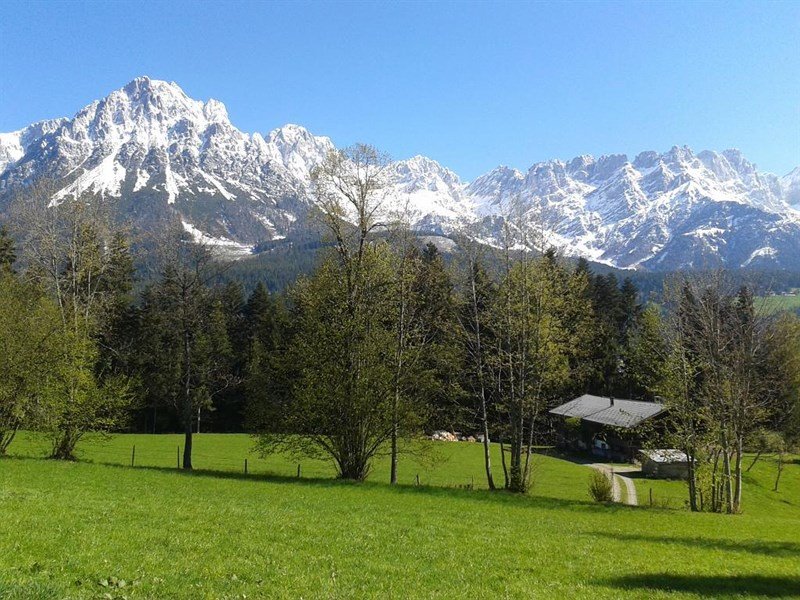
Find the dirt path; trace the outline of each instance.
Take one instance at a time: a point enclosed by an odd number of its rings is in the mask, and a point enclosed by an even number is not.
[[[632,479],[628,477],[621,475],[617,474],[617,477],[625,484],[627,493],[626,504],[635,506],[638,505],[638,500],[636,488],[634,483]]]
[[[620,481],[625,485],[626,491],[626,504],[635,506],[639,504],[636,489],[633,480],[620,474],[621,473],[638,471],[637,467],[619,467],[615,468],[603,463],[591,463],[586,465],[601,472],[611,479],[612,483],[612,496],[614,502],[621,502],[621,494]]]

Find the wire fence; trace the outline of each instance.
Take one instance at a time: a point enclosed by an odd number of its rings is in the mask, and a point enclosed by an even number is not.
[[[231,475],[287,478],[332,479],[336,476],[334,467],[325,461],[313,460],[294,462],[283,456],[265,458],[251,452],[243,452],[238,456],[225,455],[192,449],[192,470],[199,472],[216,472]],[[170,447],[162,443],[159,448],[134,444],[123,446],[117,443],[110,447],[101,442],[88,442],[78,448],[77,457],[80,461],[111,466],[173,470],[183,470],[183,447],[180,443]],[[446,457],[440,461],[432,459],[430,464],[418,469],[408,466],[400,470],[399,480],[401,484],[459,489],[484,490],[488,489],[485,471],[479,467],[472,472],[456,469],[456,473],[447,467],[451,461]],[[563,474],[548,469],[545,473],[534,467],[532,475],[532,488],[534,493],[552,497],[569,496],[558,491],[574,489],[578,480],[575,475]],[[499,466],[494,475],[495,483],[502,487],[503,475]],[[372,478],[377,480],[378,472],[373,469]],[[34,454],[42,455],[43,451]]]
[[[638,504],[641,506],[647,506],[652,508],[671,509],[679,509],[686,508],[688,500],[687,494],[680,495],[664,493],[663,491],[648,487],[647,493],[643,495],[639,492]]]
[[[198,473],[213,472],[232,476],[269,478],[333,479],[337,475],[332,465],[322,460],[294,461],[285,456],[259,456],[243,446],[238,456],[206,451],[196,448],[192,451],[192,469]],[[121,467],[172,470],[183,470],[183,445],[159,440],[158,448],[148,445],[136,444],[124,445],[116,441],[113,445],[101,440],[87,440],[81,444],[77,452],[78,459],[87,462]],[[441,461],[434,461],[422,469],[410,466],[400,467],[399,484],[471,490],[488,490],[488,485],[485,472],[481,467],[473,471],[447,468],[450,459],[446,457]],[[534,495],[557,499],[590,501],[587,481],[589,472],[557,471],[551,466],[536,462],[533,467],[531,491]],[[635,479],[639,506],[678,509],[686,506],[686,495],[665,493],[662,489],[649,487],[640,479]],[[496,486],[503,486],[503,469],[496,464],[494,477]],[[625,486],[621,484],[623,504],[628,500]],[[34,455],[43,455],[43,446],[35,448]],[[373,471],[372,480],[378,480],[377,471]]]

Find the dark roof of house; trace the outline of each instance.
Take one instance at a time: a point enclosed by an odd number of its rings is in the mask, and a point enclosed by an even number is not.
[[[659,403],[621,399],[612,399],[608,397],[602,397],[586,394],[549,411],[552,414],[568,417],[576,417],[591,422],[625,428],[633,428],[645,421],[665,411],[665,406]]]

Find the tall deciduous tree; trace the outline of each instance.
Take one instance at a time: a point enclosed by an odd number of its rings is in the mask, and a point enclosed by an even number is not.
[[[701,277],[685,277],[675,286],[671,304],[672,310],[670,339],[673,359],[671,363],[672,381],[667,394],[674,432],[690,457],[689,498],[692,510],[700,510],[704,504],[714,510],[723,510],[730,513],[739,512],[742,506],[743,458],[745,440],[767,421],[776,408],[775,383],[771,381],[770,342],[774,332],[769,320],[756,309],[752,295],[746,287],[734,293],[723,273],[716,273]],[[703,482],[698,479],[697,467],[704,467],[709,471],[706,492],[703,496]]]
[[[368,246],[362,255],[364,269],[360,276],[359,305],[354,313],[347,302],[347,289],[340,265],[333,258],[326,261],[311,278],[300,283],[293,293],[298,332],[290,352],[299,372],[290,397],[273,426],[281,435],[265,435],[260,438],[261,448],[266,451],[281,447],[298,454],[332,459],[341,478],[363,481],[369,473],[372,459],[390,440],[396,424],[393,411],[395,334],[392,299],[390,294],[391,264],[387,249],[383,246]]]
[[[425,339],[421,336],[419,301],[414,284],[420,272],[420,256],[414,244],[415,240],[410,228],[408,209],[404,213],[393,216],[390,228],[390,240],[393,251],[393,266],[395,275],[392,282],[394,302],[394,314],[392,318],[395,324],[394,372],[393,393],[391,409],[392,429],[390,439],[390,484],[396,484],[398,480],[398,469],[400,449],[401,423],[401,414],[405,403],[412,401],[413,372],[419,357],[419,349]]]
[[[506,471],[507,488],[516,492],[526,492],[531,484],[531,454],[543,413],[549,402],[558,397],[570,376],[571,353],[580,351],[580,344],[576,343],[577,333],[582,327],[580,316],[589,312],[589,305],[577,306],[582,290],[571,288],[577,283],[559,263],[554,254],[549,252],[540,258],[525,258],[512,265],[501,283],[494,311],[494,321],[498,339],[498,351],[495,358],[498,382],[499,405],[509,444],[509,461]]]
[[[775,408],[767,424],[773,430],[779,432],[785,440],[788,447],[795,448],[800,447],[800,317],[789,313],[785,313],[778,316],[771,325],[771,333],[767,350],[770,388],[774,396]]]
[[[314,190],[322,221],[334,242],[334,251],[312,278],[297,287],[294,298],[298,331],[294,345],[295,358],[299,366],[298,380],[278,426],[283,432],[304,434],[300,436],[262,436],[261,443],[265,451],[279,443],[297,452],[327,456],[335,462],[339,476],[362,481],[368,474],[372,459],[391,438],[398,425],[393,409],[396,348],[396,331],[393,314],[391,262],[388,249],[372,237],[375,232],[385,226],[383,205],[388,157],[369,146],[357,145],[346,150],[332,152],[312,174]]]
[[[72,458],[77,441],[89,430],[109,431],[120,426],[127,417],[130,397],[128,383],[123,376],[98,372],[99,360],[98,340],[104,324],[103,317],[120,292],[113,284],[119,259],[116,242],[118,230],[110,219],[103,201],[95,199],[71,198],[56,202],[54,188],[47,181],[40,181],[15,201],[14,208],[27,238],[24,246],[29,266],[27,275],[50,293],[58,306],[62,327],[62,361],[50,380],[50,407],[47,426],[53,440],[53,456],[57,458]]]
[[[459,333],[465,356],[465,385],[470,392],[479,420],[482,437],[484,467],[490,491],[496,489],[492,467],[490,427],[491,417],[490,409],[492,401],[491,387],[491,374],[489,370],[489,357],[492,346],[491,308],[496,299],[496,289],[482,264],[479,246],[468,240],[462,240],[461,245],[464,250],[465,261],[459,311]]]
[[[59,367],[61,324],[56,306],[33,285],[21,281],[8,270],[0,269],[0,455],[4,455],[19,429],[23,427],[38,429],[42,427],[44,398],[47,390],[47,381]]]

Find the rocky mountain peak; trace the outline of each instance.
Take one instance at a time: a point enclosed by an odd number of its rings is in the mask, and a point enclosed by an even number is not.
[[[455,172],[420,154],[392,164],[388,171],[387,208],[408,207],[415,216],[417,229],[444,234],[461,231],[467,225],[486,243],[499,244],[508,207],[529,222],[542,222],[550,240],[565,252],[621,267],[655,269],[720,265],[800,265],[800,167],[781,179],[760,171],[737,150],[705,151],[695,154],[688,146],[675,146],[665,152],[642,151],[631,162],[625,154],[580,155],[568,161],[550,160],[533,164],[524,172],[501,166],[465,185]],[[150,228],[167,219],[178,220],[190,234],[244,251],[261,242],[279,240],[307,227],[305,216],[315,200],[310,188],[310,172],[336,147],[329,138],[315,135],[300,125],[287,124],[264,135],[243,133],[231,124],[225,106],[217,100],[199,101],[191,98],[175,83],[141,77],[78,111],[73,118],[44,121],[0,136],[0,212],[21,188],[37,177],[53,177],[61,188],[53,199],[60,202],[83,193],[119,199],[119,210]]]

